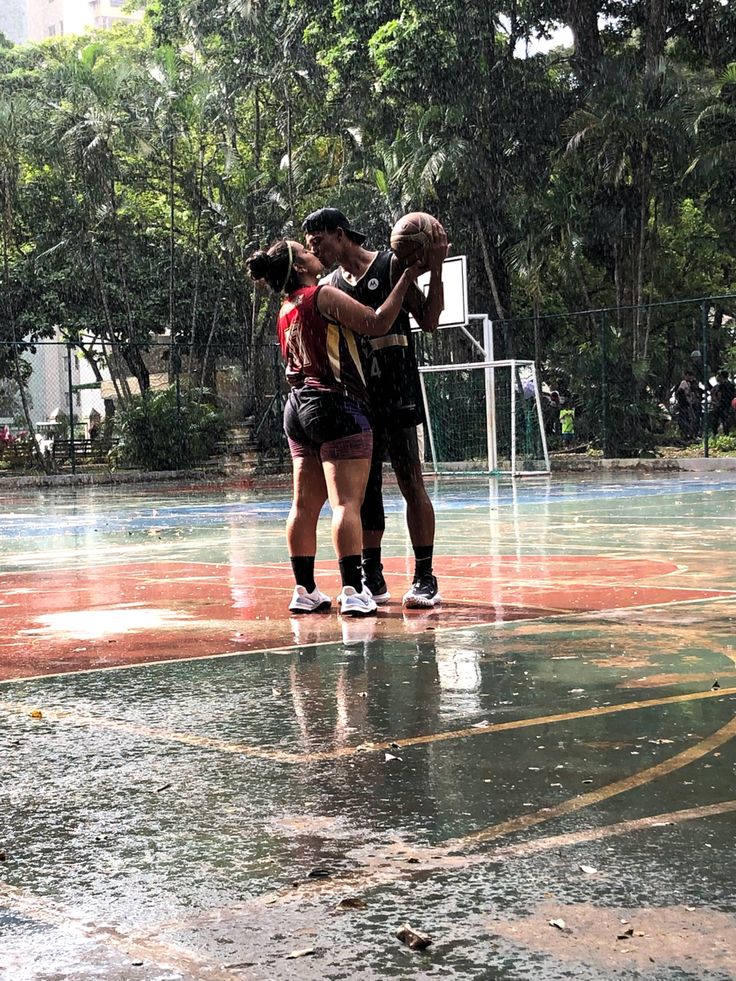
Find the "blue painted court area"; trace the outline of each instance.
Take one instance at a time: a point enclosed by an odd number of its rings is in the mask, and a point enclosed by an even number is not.
[[[736,859],[732,845],[736,814],[736,588],[735,539],[736,475],[439,480],[429,486],[437,513],[436,569],[444,599],[441,609],[412,617],[394,600],[373,619],[345,624],[335,613],[289,619],[290,574],[283,540],[288,491],[205,487],[92,488],[0,493],[0,706],[5,764],[0,799],[0,972],[13,981],[208,981],[299,978],[631,979],[719,981],[736,977]],[[401,500],[389,487],[385,563],[391,593],[399,597],[412,567]],[[326,517],[319,532],[319,580],[333,596],[337,582]],[[406,923],[432,940],[417,951],[396,936]]]

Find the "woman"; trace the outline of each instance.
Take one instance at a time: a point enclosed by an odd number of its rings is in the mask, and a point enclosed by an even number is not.
[[[251,278],[287,295],[278,317],[278,334],[291,389],[283,417],[293,463],[293,500],[287,524],[287,542],[296,584],[289,608],[293,613],[311,613],[330,608],[331,599],[317,588],[314,578],[317,520],[326,498],[332,507],[332,538],[340,569],[342,590],[338,598],[339,613],[352,616],[375,614],[377,606],[361,579],[362,532],[360,514],[372,454],[372,434],[365,407],[368,395],[354,332],[376,337],[387,333],[399,313],[407,290],[420,271],[418,265],[404,271],[384,304],[375,312],[330,285],[318,286],[318,278],[324,270],[320,260],[297,242],[283,239],[265,252],[256,252],[247,262]]]

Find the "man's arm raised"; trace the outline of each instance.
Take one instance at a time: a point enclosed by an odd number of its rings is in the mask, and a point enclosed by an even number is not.
[[[430,273],[428,294],[426,296],[414,285],[408,292],[405,305],[422,330],[426,332],[433,332],[437,330],[441,313],[444,308],[444,295],[442,279],[443,263],[448,251],[447,236],[440,222],[434,222],[432,230],[432,241],[428,249],[426,259],[426,268]]]

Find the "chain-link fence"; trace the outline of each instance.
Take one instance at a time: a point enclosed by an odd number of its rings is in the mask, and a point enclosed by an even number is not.
[[[140,346],[91,338],[74,341],[0,342],[0,474],[75,472],[128,468],[160,470],[212,465],[241,469],[246,463],[284,467],[288,458],[281,423],[286,388],[277,343],[211,347],[202,353],[176,347],[165,338]],[[549,314],[493,323],[495,358],[534,358],[540,382],[544,423],[551,451],[585,453],[607,456],[736,454],[736,417],[733,375],[736,364],[736,294],[695,300]],[[424,363],[451,364],[482,358],[468,333],[444,331],[418,340],[419,361]],[[484,413],[483,394],[467,392],[468,411]]]
[[[571,452],[594,452],[606,457],[635,457],[645,455],[706,455],[715,452],[736,453],[736,411],[732,404],[734,396],[733,374],[736,367],[736,296],[730,295],[636,306],[581,311],[498,322],[495,326],[501,344],[535,352],[542,391],[546,430],[551,448]]]
[[[111,469],[174,470],[211,464],[241,468],[247,461],[280,467],[288,458],[281,423],[286,386],[277,344],[268,343],[253,347],[222,346],[206,351],[206,359],[159,340],[142,346],[117,344],[113,347],[99,338],[71,343],[60,341],[0,342],[0,474],[92,472]]]

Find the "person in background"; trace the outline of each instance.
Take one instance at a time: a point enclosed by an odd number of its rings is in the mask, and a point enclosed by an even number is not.
[[[677,409],[677,422],[682,437],[689,440],[697,437],[699,426],[699,391],[696,376],[692,371],[687,370],[683,373],[683,377],[675,392],[675,398]]]
[[[710,408],[712,432],[715,436],[722,425],[723,435],[729,435],[734,419],[734,414],[732,406],[733,399],[736,395],[736,386],[729,376],[728,371],[722,370],[717,373],[716,383],[711,391],[711,401]]]
[[[575,437],[575,409],[573,396],[568,396],[564,404],[560,409],[559,414],[560,423],[563,446],[568,447],[573,444]]]

